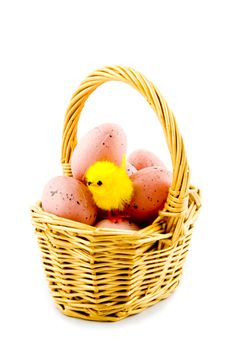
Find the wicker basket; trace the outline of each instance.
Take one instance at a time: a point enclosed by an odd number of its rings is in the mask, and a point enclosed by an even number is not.
[[[97,228],[56,216],[43,211],[39,201],[31,210],[32,219],[38,239],[44,268],[51,292],[57,307],[66,315],[90,320],[109,321],[115,321],[140,312],[146,308],[169,296],[179,283],[181,277],[183,265],[188,251],[194,223],[197,217],[200,207],[200,193],[198,189],[190,185],[190,174],[183,141],[172,112],[163,98],[153,84],[141,74],[132,69],[119,66],[113,66],[96,71],[84,80],[71,99],[66,115],[63,133],[61,161],[64,175],[71,176],[70,159],[76,143],[77,126],[80,114],[89,95],[100,85],[109,81],[119,81],[127,83],[136,89],[144,96],[156,113],[162,125],[171,156],[173,167],[173,180],[164,209],[159,214],[153,224],[139,231],[128,231]]]

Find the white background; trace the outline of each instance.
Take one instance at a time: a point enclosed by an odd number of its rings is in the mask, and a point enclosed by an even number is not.
[[[232,39],[233,27],[231,1],[93,1],[5,1],[0,6],[1,63],[0,68],[0,96],[1,188],[0,192],[1,220],[0,280],[1,306],[0,312],[2,324],[0,341],[2,349],[142,349],[232,349],[232,248],[233,238],[232,217],[233,213],[232,172],[232,125],[233,109],[232,98],[233,64]],[[115,64],[131,66],[140,71],[153,81],[168,101],[175,114],[184,139],[192,173],[192,183],[200,187],[203,193],[203,208],[194,233],[190,252],[185,267],[182,283],[171,297],[140,314],[116,323],[96,323],[65,317],[54,307],[44,276],[36,240],[30,221],[29,207],[40,199],[44,184],[53,176],[61,175],[60,158],[61,135],[64,113],[72,94],[86,75],[98,68]],[[97,124],[107,121],[117,122],[123,126],[128,135],[129,151],[141,147],[151,149],[170,166],[170,160],[160,125],[147,104],[139,94],[123,84],[109,83],[102,87],[91,96],[82,114],[79,126],[79,136]]]

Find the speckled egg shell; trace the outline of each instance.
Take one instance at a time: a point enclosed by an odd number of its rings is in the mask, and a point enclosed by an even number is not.
[[[131,222],[127,220],[122,220],[124,221],[115,223],[107,219],[105,219],[103,220],[98,222],[95,226],[99,228],[110,228],[117,229],[134,230],[138,230],[140,229],[136,224]]]
[[[96,219],[97,213],[97,208],[92,198],[91,194],[85,185],[81,182],[71,177],[62,176],[58,176],[50,180],[46,185],[43,192],[42,199],[42,206],[45,211],[56,215],[65,218],[81,222],[86,224],[93,225]]]
[[[79,142],[75,148],[72,156],[71,163],[71,167],[73,176],[77,179],[84,181],[84,176],[88,168],[97,161],[106,160],[113,162],[117,165],[121,165],[123,156],[126,152],[127,143],[126,136],[122,128],[115,124],[110,123],[106,123],[98,126],[87,133]]]
[[[138,170],[148,167],[155,166],[160,166],[165,168],[165,166],[161,160],[153,153],[147,150],[141,149],[137,150],[136,149],[133,153],[132,152],[128,158],[128,161]]]
[[[137,222],[150,221],[156,218],[159,210],[163,209],[163,207],[167,198],[169,188],[171,184],[172,177],[170,172],[164,168],[160,167],[147,167],[149,168],[142,169],[137,172],[130,177],[133,183],[134,189],[134,194],[131,202],[127,208],[126,207],[126,212],[130,217],[133,221]]]
[[[126,171],[128,175],[129,176],[130,176],[136,172],[137,172],[137,170],[132,164],[127,161],[126,164]]]

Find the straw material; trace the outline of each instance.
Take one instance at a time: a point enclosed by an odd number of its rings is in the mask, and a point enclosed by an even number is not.
[[[188,251],[194,223],[200,210],[200,193],[198,189],[190,185],[190,174],[183,142],[172,112],[155,86],[141,74],[130,68],[118,66],[112,66],[96,71],[85,79],[72,97],[66,113],[63,135],[61,161],[64,175],[71,176],[70,162],[72,153],[77,143],[76,135],[80,114],[89,95],[100,85],[109,81],[119,81],[127,83],[140,92],[146,99],[157,115],[161,123],[171,156],[173,167],[173,180],[164,209],[159,214],[153,224],[139,231],[131,231],[97,228],[56,216],[43,211],[39,201],[31,210],[32,219],[42,256],[43,265],[52,295],[58,308],[66,315],[90,320],[109,321],[115,321],[140,312],[146,308],[169,296],[177,286],[181,277],[183,265]]]

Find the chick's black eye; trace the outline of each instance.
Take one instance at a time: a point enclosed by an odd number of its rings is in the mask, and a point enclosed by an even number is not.
[[[90,180],[87,184],[88,184],[89,187],[91,184]]]
[[[101,186],[102,185],[102,181],[99,180],[97,183],[98,186]]]

